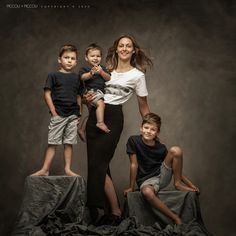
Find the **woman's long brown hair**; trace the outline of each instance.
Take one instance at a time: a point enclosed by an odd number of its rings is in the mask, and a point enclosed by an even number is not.
[[[123,35],[114,41],[113,46],[108,49],[108,53],[106,59],[107,69],[110,71],[112,71],[116,69],[118,65],[118,56],[116,52],[119,42],[122,38],[127,38],[131,40],[134,48],[135,54],[134,52],[131,58],[130,64],[134,67],[140,70],[145,73],[146,71],[147,66],[151,66],[150,67],[153,65],[152,61],[144,52],[140,47],[134,38],[134,37],[127,35]]]

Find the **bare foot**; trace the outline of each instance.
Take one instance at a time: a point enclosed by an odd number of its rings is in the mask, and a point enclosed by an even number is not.
[[[110,131],[104,122],[98,122],[96,125],[97,127],[107,133],[111,132]]]
[[[83,142],[86,142],[86,135],[84,130],[80,129],[79,128],[78,134],[80,138]]]
[[[178,217],[174,220],[175,224],[179,225],[183,224],[182,220],[180,220],[182,219]]]
[[[184,191],[188,191],[195,192],[195,190],[194,189],[187,186],[183,183],[181,182],[175,182],[175,184],[174,185],[177,190]]]
[[[79,175],[75,173],[69,169],[70,170],[65,170],[65,174],[68,176],[79,176]]]
[[[46,171],[42,169],[30,175],[31,176],[48,176],[49,175],[49,171]]]
[[[189,184],[191,185],[187,185],[192,189],[193,189],[194,192],[200,193],[200,192],[199,188],[194,185],[195,184]]]

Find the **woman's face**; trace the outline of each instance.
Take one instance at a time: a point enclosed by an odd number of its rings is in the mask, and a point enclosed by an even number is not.
[[[134,52],[134,47],[132,42],[131,39],[127,38],[121,38],[118,44],[116,52],[118,55],[118,59],[124,61],[130,61],[132,56],[135,51]]]

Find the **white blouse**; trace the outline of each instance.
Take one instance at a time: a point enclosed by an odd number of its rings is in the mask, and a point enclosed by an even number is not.
[[[119,73],[115,71],[111,72],[111,80],[106,82],[105,93],[104,98],[104,102],[109,104],[116,105],[122,104],[126,102],[133,95],[134,91],[138,96],[143,97],[148,95],[148,91],[147,90],[145,77],[144,73],[137,69],[138,68],[134,68],[129,71],[121,73]]]

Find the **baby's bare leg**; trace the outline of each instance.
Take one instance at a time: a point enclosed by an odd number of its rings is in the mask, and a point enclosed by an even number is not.
[[[71,176],[78,176],[78,174],[74,173],[71,169],[71,164],[73,149],[71,144],[64,144],[64,159],[65,167],[64,167],[66,175]]]
[[[100,129],[107,133],[111,132],[110,131],[104,122],[104,113],[105,105],[103,100],[101,99],[97,101],[97,105],[96,112],[97,122],[96,126]]]

